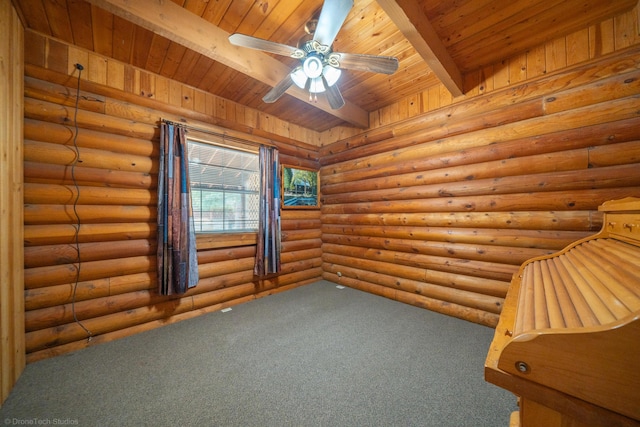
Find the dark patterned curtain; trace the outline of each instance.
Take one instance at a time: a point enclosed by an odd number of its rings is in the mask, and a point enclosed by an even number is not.
[[[184,127],[162,122],[161,126],[160,157],[158,184],[158,238],[157,267],[159,287],[159,293],[163,295],[180,294],[195,286],[199,280],[198,271],[195,231],[193,220],[189,177],[188,172],[188,158]]]
[[[259,151],[260,173],[260,205],[257,246],[254,269],[254,275],[261,277],[281,271],[280,252],[281,247],[280,202],[280,183],[278,150],[273,147],[261,146]]]

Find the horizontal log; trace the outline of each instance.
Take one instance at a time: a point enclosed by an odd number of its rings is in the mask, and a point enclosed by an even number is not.
[[[323,236],[323,242],[338,245],[342,244],[361,247],[427,255],[446,256],[455,258],[486,261],[518,265],[531,258],[549,254],[556,250],[505,246],[473,244],[442,242],[383,237],[357,236],[345,236],[337,234],[327,234]]]
[[[439,271],[502,281],[510,281],[518,266],[487,262],[467,260],[458,260],[453,258],[414,254],[408,254],[394,251],[378,250],[341,245],[328,245],[323,245],[324,253],[322,258],[325,262],[342,263],[348,261],[349,265],[356,266],[356,262],[366,263],[366,261],[386,262],[395,265],[393,272],[401,271],[405,274],[410,270],[403,267],[414,267],[422,269]]]
[[[314,267],[302,270],[297,270],[261,280],[258,285],[257,295],[263,296],[275,293],[275,291],[284,287],[294,285],[298,283],[310,283],[321,279],[322,269],[319,264],[314,264]]]
[[[25,290],[25,310],[32,310],[71,303],[75,297],[75,301],[82,301],[130,292],[153,289],[157,288],[156,272],[145,272],[136,274],[126,275],[94,280],[65,284]]]
[[[157,207],[153,206],[130,206],[96,205],[80,205],[76,206],[70,205],[30,204],[26,204],[24,208],[24,225],[64,224],[76,224],[79,219],[82,224],[123,223],[139,223],[143,222],[156,223]]]
[[[151,158],[158,158],[159,154],[159,145],[151,140],[147,139],[136,138],[104,132],[84,129],[76,134],[75,127],[71,124],[66,125],[25,118],[24,123],[24,139],[62,145],[74,145],[74,141],[80,147],[102,150],[108,147],[109,151],[126,155],[130,155]]]
[[[257,279],[254,275],[252,270],[243,270],[243,271],[215,276],[201,278],[195,288],[190,289],[185,295],[193,295],[225,288],[229,288],[248,283],[257,283]]]
[[[398,292],[396,296],[397,301],[409,304],[418,307],[445,314],[485,326],[492,328],[496,327],[499,320],[499,314],[484,312],[484,311],[466,307],[451,307],[447,304],[443,307],[435,301],[426,297],[405,292]]]
[[[317,229],[320,227],[321,223],[320,219],[314,219],[310,220],[281,220],[281,230],[294,230],[313,229]]]
[[[25,182],[32,183],[63,185],[77,185],[85,187],[89,186],[96,187],[115,187],[124,188],[153,189],[157,189],[157,177],[146,173],[133,172],[81,167],[77,167],[73,168],[68,166],[42,163],[24,162],[24,174]]]
[[[551,249],[559,250],[574,241],[592,234],[588,232],[551,230],[483,229],[406,226],[382,227],[370,226],[345,226],[323,225],[323,241],[330,239],[337,239],[344,241],[352,238],[357,241],[357,237],[373,238],[402,239],[420,241],[445,242],[461,244],[484,245],[493,245],[507,247],[533,248],[546,250]]]
[[[213,277],[226,274],[248,270],[253,271],[254,264],[255,260],[254,257],[240,259],[227,261],[219,261],[206,264],[202,264],[198,266],[199,276],[201,278]]]
[[[153,271],[136,274],[113,276],[109,278],[109,295],[115,295],[130,292],[148,289],[157,289],[158,285],[157,274],[155,270]]]
[[[281,293],[316,282],[321,279],[322,270],[320,267],[306,273],[306,276],[311,276],[308,278],[300,277],[300,279],[288,284],[283,284],[267,280],[263,281],[263,290],[262,290],[255,294],[255,298],[260,298]]]
[[[123,241],[92,243],[82,243],[77,246],[68,244],[58,245],[52,245],[25,247],[24,264],[25,268],[29,268],[62,264],[77,263],[78,259],[83,262],[148,255],[154,254],[156,249],[156,242],[146,239],[136,239]]]
[[[419,267],[394,264],[389,257],[382,257],[378,259],[371,259],[365,258],[367,255],[363,253],[354,253],[353,256],[344,255],[345,251],[339,253],[325,252],[322,258],[324,271],[341,272],[344,266],[345,271],[352,269],[358,270],[360,273],[369,272],[377,274],[385,274],[399,279],[412,280],[425,283],[427,271],[423,268]],[[359,278],[356,274],[350,277]]]
[[[395,290],[387,287],[349,278],[341,278],[329,272],[324,272],[323,279],[348,286],[352,288],[382,296],[391,299],[461,319],[491,327],[496,327],[499,318],[498,315],[475,309],[432,299],[423,296]]]
[[[538,117],[543,115],[542,101],[538,99],[518,103],[518,107],[508,106],[478,115],[452,118],[446,117],[446,112],[436,112],[430,117],[431,121],[428,125],[409,133],[396,136],[387,140],[367,145],[366,152],[368,156],[387,152],[394,150],[401,150],[425,142],[469,133]],[[323,166],[356,159],[362,156],[362,149],[352,148],[351,149],[322,157],[320,162]]]
[[[315,248],[320,248],[322,244],[322,240],[319,238],[314,238],[316,239],[311,239],[292,241],[282,243],[282,253]]]
[[[89,319],[160,303],[167,298],[157,294],[156,290],[141,290],[112,296],[108,296],[84,301],[78,301],[74,304],[70,303],[34,310],[30,310],[25,313],[25,328],[27,332],[39,330],[74,322],[74,315],[79,319]]]
[[[196,234],[196,242],[198,250],[221,248],[235,247],[251,245],[255,245],[257,240],[257,232],[249,232],[247,233],[206,233]]]
[[[352,179],[348,181],[329,185],[323,184],[321,190],[324,201],[328,195],[370,190],[394,189],[398,191],[405,187],[441,183],[462,182],[492,178],[496,179],[512,176],[521,176],[551,172],[585,169],[589,166],[589,152],[587,148],[579,149],[489,161],[483,161],[473,164],[467,164],[423,170],[416,169],[410,173],[394,174],[358,180],[355,174],[350,174]]]
[[[70,283],[31,289],[25,289],[24,295],[25,301],[25,310],[27,311],[40,309],[48,307],[70,303],[75,298],[76,301],[81,301],[108,296],[110,294],[109,283],[109,278],[78,282],[78,284]]]
[[[327,214],[323,216],[323,224],[352,225],[403,226],[423,226],[427,224],[432,227],[475,228],[521,229],[533,229],[587,231],[598,231],[602,225],[602,214],[592,211],[560,211],[538,212],[440,212],[407,214],[403,213],[395,214]]]
[[[308,260],[316,258],[319,259],[322,255],[322,249],[319,247],[310,249],[293,251],[291,252],[283,252],[281,255],[281,262],[284,264],[304,260]]]
[[[321,201],[325,204],[335,204],[361,202],[404,200],[435,198],[446,196],[451,197],[460,197],[493,194],[510,194],[514,193],[559,191],[640,186],[640,174],[635,173],[640,167],[640,163],[634,164],[579,170],[484,179],[467,180],[463,182],[438,183],[380,190],[359,191],[323,196]]]
[[[377,165],[369,162],[367,157],[357,161],[323,167],[321,171],[321,187],[336,183],[401,174],[461,165],[470,165],[481,162],[500,161],[506,159],[545,154],[637,140],[640,123],[639,117],[630,119],[607,122],[589,126],[586,123],[575,128],[564,128],[555,132],[544,133],[510,139],[496,135],[490,146],[483,146],[457,151],[453,147],[445,153],[419,154],[411,155],[407,160],[397,159],[390,159]],[[437,141],[431,144],[438,145]]]
[[[612,145],[594,147],[590,147],[589,152],[589,167],[600,167],[623,164],[640,163],[640,140],[633,141]]]
[[[373,144],[374,143],[390,139],[398,135],[394,129],[386,129],[382,131],[378,128],[370,129],[365,133],[354,135],[324,146],[319,148],[320,157],[321,159],[350,149]],[[412,120],[416,120],[415,116]]]
[[[414,265],[433,270],[451,272],[471,276],[503,281],[509,281],[517,270],[517,266],[502,263],[474,260],[465,260],[438,256],[424,255],[419,255],[400,253],[396,253],[395,258],[395,262],[405,265]]]
[[[24,281],[25,289],[30,289],[74,282],[75,280],[82,281],[101,279],[119,275],[123,275],[155,271],[156,265],[156,260],[154,256],[135,256],[137,257],[122,258],[96,261],[82,262],[79,269],[77,264],[64,264],[52,266],[29,268],[24,271]]]
[[[223,302],[242,297],[253,295],[256,287],[254,283],[248,283],[239,285],[229,288],[225,288],[192,296],[193,305],[193,309],[199,309],[218,304]]]
[[[158,163],[157,158],[153,158],[146,156],[138,156],[127,154],[126,156],[121,153],[100,149],[78,147],[77,154],[74,145],[65,145],[55,144],[30,140],[24,140],[24,160],[32,162],[72,166],[77,159],[76,167],[104,169],[117,171],[136,172],[149,174],[158,172]]]
[[[499,298],[452,288],[449,288],[427,282],[402,278],[392,275],[364,270],[359,268],[342,265],[336,265],[327,263],[323,265],[323,270],[337,275],[340,277],[352,278],[402,291],[421,295],[433,299],[486,311],[491,313],[500,314],[503,302],[503,298]]]
[[[157,203],[157,193],[153,190],[149,190],[130,188],[115,188],[83,186],[77,188],[72,185],[38,184],[34,183],[25,183],[24,190],[24,197],[25,203],[32,204],[70,204],[89,205],[93,204],[100,205],[108,204],[115,205],[140,206],[151,205]]]
[[[153,126],[157,126],[159,123],[158,111],[148,107],[143,106],[138,103],[134,103],[119,99],[109,97],[105,97],[105,114],[109,116],[115,117],[129,121],[133,123],[140,123]]]
[[[370,128],[365,130],[352,128],[336,127],[323,132],[324,142],[321,142],[319,150],[321,159],[330,155],[337,154],[345,150],[386,140],[399,135],[391,124],[389,114],[392,110],[386,108],[376,112],[371,118],[378,123],[372,124]],[[417,102],[411,102],[410,105],[417,105]],[[412,115],[411,118],[417,119],[417,115]],[[400,119],[401,123],[408,119]]]
[[[447,212],[498,211],[573,210],[594,210],[607,200],[630,197],[639,193],[640,187],[628,187],[624,188],[549,192],[539,193],[526,193],[503,195],[488,195],[469,197],[444,197],[431,199],[385,202],[349,203],[337,205],[322,205],[322,214],[371,213],[369,212],[386,213]]]
[[[550,96],[544,97],[543,104],[545,114],[551,114],[587,106],[599,103],[606,103],[622,97],[634,95],[640,93],[640,71],[636,70],[624,74],[616,75],[574,88],[554,93]]]
[[[159,138],[159,129],[155,126],[147,124],[139,123],[128,120],[88,111],[78,110],[77,115],[77,122],[81,132],[85,129],[110,133],[134,138],[138,138],[152,140]],[[71,124],[71,118],[76,116],[74,109],[49,102],[36,100],[29,98],[25,98],[25,117],[27,118],[65,125]]]
[[[322,258],[312,258],[310,259],[305,259],[297,261],[290,262],[282,264],[280,275],[292,274],[298,272],[313,270],[321,267],[322,263]]]
[[[425,281],[453,288],[486,295],[498,297],[504,300],[510,285],[510,281],[503,281],[491,279],[438,271],[430,270],[425,273]]]
[[[57,84],[27,76],[24,76],[24,93],[25,97],[46,101],[75,108],[76,102],[79,109],[105,114],[105,97],[88,92],[81,89],[62,86]]]
[[[320,220],[321,216],[320,210],[312,210],[306,209],[302,210],[290,209],[281,210],[281,221],[313,220]]]
[[[315,170],[319,170],[319,164],[317,160],[317,153],[308,154],[309,159],[296,157],[289,155],[283,154],[282,151],[279,151],[279,156],[280,164],[295,167]]]
[[[77,234],[77,240],[81,243],[86,243],[108,241],[114,241],[136,239],[156,239],[156,225],[147,223],[113,223],[111,224],[82,224]],[[24,228],[25,246],[36,246],[58,244],[76,244],[76,228],[72,225],[55,224],[57,225],[26,225]]]
[[[299,240],[304,240],[311,239],[320,238],[322,233],[321,233],[320,229],[304,229],[302,230],[283,230],[281,233],[281,240],[283,243],[288,242]]]
[[[393,270],[396,277],[400,273],[403,278],[436,284],[449,288],[458,289],[480,294],[494,296],[500,298],[504,298],[510,285],[510,280],[503,281],[491,279],[465,275],[443,271],[431,270],[426,270],[422,268],[409,266],[398,266],[394,264],[392,266],[388,266],[383,262],[360,259],[354,261],[358,264],[353,264],[346,260],[341,259],[342,255],[332,256],[331,252],[326,252],[323,257],[326,264],[330,263],[333,265],[346,265],[347,267],[362,266],[358,268],[366,267],[368,271],[386,274]]]
[[[198,259],[198,263],[201,264],[213,263],[223,261],[228,261],[243,258],[255,257],[255,253],[256,251],[255,246],[243,246],[239,247],[234,247],[204,250],[199,250],[197,253]]]

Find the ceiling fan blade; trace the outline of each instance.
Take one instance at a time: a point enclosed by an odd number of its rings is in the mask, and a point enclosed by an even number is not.
[[[305,53],[300,49],[290,46],[242,34],[236,33],[229,36],[229,40],[231,44],[238,46],[259,50],[279,55],[300,58],[304,57]]]
[[[398,68],[399,64],[397,58],[393,57],[348,53],[334,52],[329,55],[328,60],[329,64],[337,68],[364,71],[388,74],[393,74]]]
[[[272,103],[278,100],[286,91],[293,83],[290,75],[288,75],[283,79],[266,94],[263,98],[263,102],[268,103]]]
[[[337,85],[329,86],[326,80],[323,75],[323,81],[326,87],[327,87],[326,92],[327,99],[331,108],[334,109],[339,109],[345,105],[345,102]]]
[[[331,46],[337,34],[344,22],[349,12],[353,6],[353,0],[325,0],[324,4],[321,11],[313,38],[321,44],[325,46]]]

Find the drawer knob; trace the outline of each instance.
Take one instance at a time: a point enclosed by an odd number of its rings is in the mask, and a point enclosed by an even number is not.
[[[517,361],[515,364],[517,370],[521,373],[529,373],[530,369],[527,363],[522,361]]]

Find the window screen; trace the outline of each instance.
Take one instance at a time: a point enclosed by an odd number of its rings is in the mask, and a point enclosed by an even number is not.
[[[256,231],[258,227],[259,201],[259,171],[258,154],[245,151],[188,140],[189,160],[189,169],[191,185],[194,222],[197,233],[218,232],[237,232]]]

